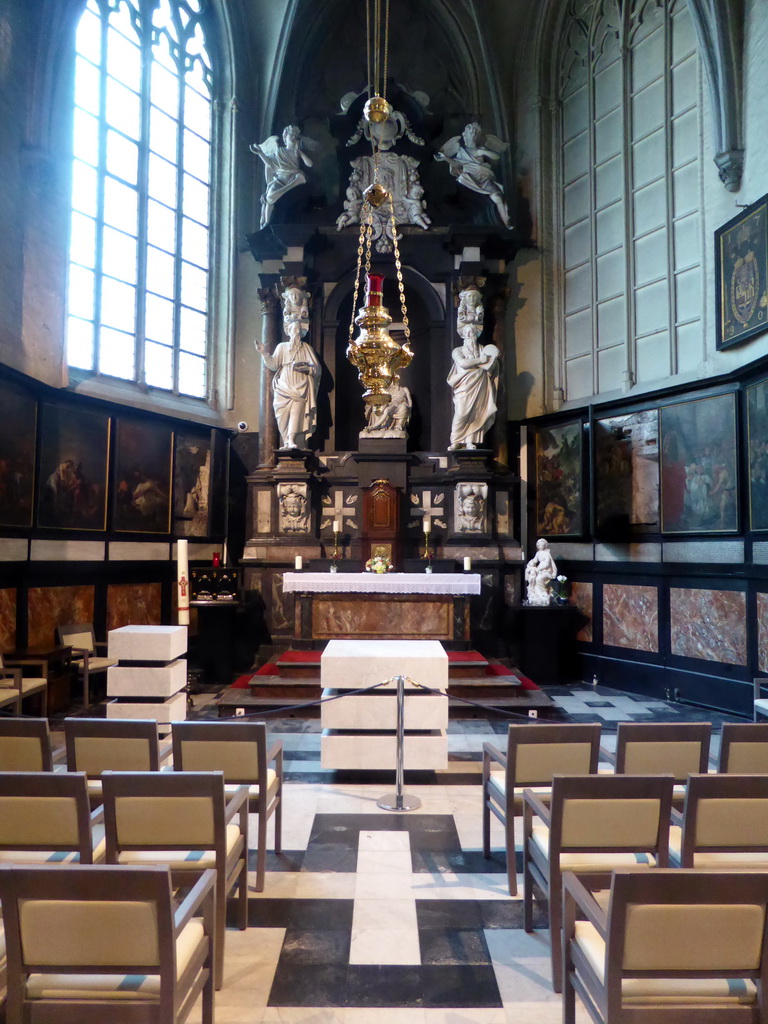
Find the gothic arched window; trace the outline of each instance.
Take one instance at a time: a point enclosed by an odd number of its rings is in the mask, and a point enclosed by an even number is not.
[[[702,247],[700,209],[701,123],[700,78],[695,29],[685,0],[570,0],[561,38],[558,90],[561,111],[559,147],[562,189],[558,191],[561,283],[562,385],[568,401],[663,379],[695,368],[703,356],[702,317]]]
[[[88,0],[76,31],[71,234],[69,254],[67,356],[70,367],[198,398],[207,397],[209,234],[212,111],[211,70],[204,33],[204,0]]]

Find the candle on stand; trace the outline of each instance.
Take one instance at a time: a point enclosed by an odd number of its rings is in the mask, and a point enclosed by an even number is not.
[[[463,559],[463,567],[465,572],[471,571],[472,566],[472,562],[471,557],[465,556]]]
[[[189,625],[190,619],[190,597],[188,551],[188,540],[180,538],[177,542],[177,611],[178,625]]]
[[[303,566],[303,560],[301,555],[296,555],[294,561],[294,567],[296,571],[302,570]]]
[[[338,519],[334,520],[333,529],[334,533],[338,534],[341,533],[341,521]]]
[[[423,530],[425,534],[429,534],[431,531],[431,517],[425,514],[423,520]]]

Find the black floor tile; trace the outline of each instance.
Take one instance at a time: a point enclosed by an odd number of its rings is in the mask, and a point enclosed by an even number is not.
[[[422,966],[423,1006],[436,1008],[441,1007],[501,1007],[502,1003],[493,968],[485,965],[453,965],[449,967],[434,965]]]
[[[431,929],[466,929],[483,927],[483,914],[480,901],[474,900],[420,900],[416,899],[417,918],[419,931]]]
[[[268,1001],[268,1006],[346,1006],[348,991],[347,976],[349,968],[345,965],[308,965],[304,963],[284,964],[281,959],[276,970]]]
[[[350,951],[351,931],[343,929],[308,930],[292,926],[287,929],[280,957],[280,964],[348,965]]]
[[[468,929],[444,928],[419,928],[419,935],[422,963],[424,965],[456,966],[461,965],[491,965],[491,960],[486,941],[482,931],[476,928]]]
[[[346,1006],[377,1007],[418,1007],[423,1005],[422,987],[423,989],[422,968],[418,966],[376,965],[350,965],[348,969],[348,987],[346,1001]]]

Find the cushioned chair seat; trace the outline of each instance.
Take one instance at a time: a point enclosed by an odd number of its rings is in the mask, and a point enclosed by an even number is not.
[[[0,970],[4,964],[6,950],[5,935],[2,921],[0,918]]]
[[[267,792],[270,798],[277,790],[279,779],[277,773],[274,769],[267,769]],[[260,784],[248,785],[248,793],[250,798],[257,798],[260,794]],[[225,793],[228,797],[237,792],[240,786],[236,784],[225,784]]]
[[[117,999],[158,998],[160,990],[160,976],[148,974],[127,975],[113,974],[74,975],[60,974],[30,974],[26,987],[27,997],[31,999],[99,999],[112,998]],[[177,979],[181,978],[204,939],[204,930],[202,920],[194,918],[186,925],[176,941]]]
[[[636,978],[622,980],[622,991],[625,1005],[632,1003],[639,1005],[666,1005],[678,1003],[722,1006],[754,1003],[757,997],[757,989],[752,979],[702,978],[662,978],[654,979]],[[605,955],[605,943],[591,922],[577,921],[575,925],[575,942],[602,983],[604,982]]]
[[[170,866],[171,871],[188,869],[192,864],[199,869],[216,867],[215,851],[211,850],[152,850],[150,851],[123,851],[118,854],[118,864],[134,864],[140,866],[147,866],[155,864],[166,864]],[[228,858],[242,836],[238,825],[230,824],[226,826],[226,853]]]
[[[551,787],[547,786],[520,786],[514,788],[515,811],[522,814],[523,793],[526,788],[538,795],[545,797],[551,795]],[[488,786],[498,794],[500,798],[506,799],[506,773],[499,771],[492,771],[489,778]]]
[[[118,661],[104,657],[98,657],[90,656],[88,660],[89,672],[102,671],[110,667],[118,666]],[[72,663],[77,666],[83,667],[84,663],[84,658],[80,657],[72,657]]]
[[[562,871],[566,870],[579,872],[600,871],[608,871],[614,868],[651,867],[655,866],[656,861],[652,854],[646,853],[616,852],[598,853],[588,852],[582,853],[574,852],[560,854],[559,863]],[[549,860],[549,840],[550,830],[545,827],[535,827],[532,831],[532,842]]]
[[[1,850],[0,855],[0,863],[17,863],[25,865],[48,863],[68,864],[69,863],[80,863],[80,854],[76,851],[22,850]],[[93,863],[103,863],[106,852],[106,843],[104,837],[93,846]]]
[[[45,678],[25,677],[21,676],[21,682],[22,696],[44,688],[47,686],[47,681]],[[0,678],[0,688],[6,689],[14,687],[14,680],[10,678]]]

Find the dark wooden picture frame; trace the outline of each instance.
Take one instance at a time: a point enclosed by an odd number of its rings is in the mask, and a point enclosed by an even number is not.
[[[736,392],[694,399],[660,407],[661,509],[662,533],[669,534],[736,533],[739,528],[739,491],[736,404]]]
[[[583,537],[585,528],[584,499],[585,492],[584,469],[584,431],[582,419],[578,419],[534,428],[533,460],[536,489],[535,536],[554,537]]]
[[[716,343],[719,350],[739,344],[768,329],[768,194],[742,211],[715,232],[716,300]]]
[[[0,408],[3,418],[3,424],[0,433],[0,526],[27,528],[31,527],[33,519],[35,460],[37,429],[37,400],[33,395],[5,380],[0,380]]]
[[[169,533],[171,528],[171,500],[174,432],[172,428],[161,423],[119,418],[117,422],[115,452],[114,513],[113,525],[116,532]]]
[[[181,537],[206,537],[210,536],[214,476],[213,469],[213,448],[211,435],[202,435],[186,431],[175,434],[174,480],[174,535]]]
[[[595,534],[610,540],[658,532],[660,528],[659,414],[657,407],[602,417],[594,421],[594,484]]]
[[[747,450],[749,491],[750,527],[752,531],[768,531],[768,379],[757,383],[746,388],[747,429]]]
[[[40,426],[41,441],[38,474],[37,527],[59,529],[101,531],[106,530],[109,449],[112,418],[106,413],[72,406],[43,403],[41,407]]]

